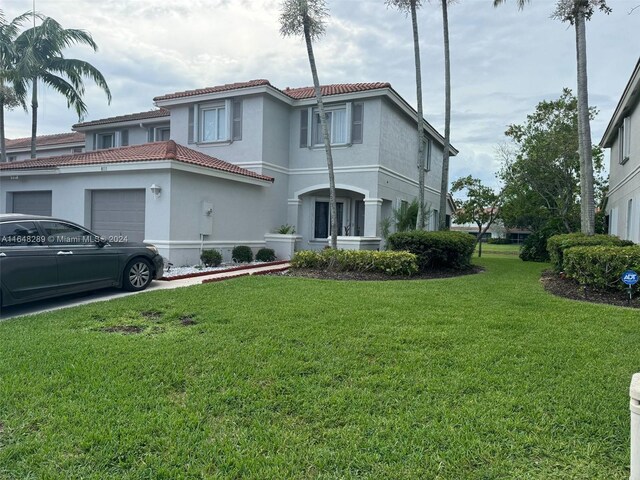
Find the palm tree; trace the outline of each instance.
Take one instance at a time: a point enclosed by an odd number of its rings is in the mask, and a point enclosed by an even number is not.
[[[19,97],[26,97],[28,84],[31,84],[32,130],[31,149],[31,159],[36,157],[37,114],[38,106],[38,80],[62,94],[66,98],[68,107],[74,108],[80,121],[88,110],[83,100],[84,90],[83,78],[90,78],[106,93],[108,101],[112,98],[108,85],[101,72],[89,63],[81,60],[65,58],[61,50],[72,45],[81,44],[87,45],[96,51],[98,47],[88,32],[76,29],[66,29],[53,19],[47,16],[41,24],[23,32],[15,39],[16,51],[20,59],[20,75],[15,84],[15,90]]]
[[[325,19],[328,13],[324,0],[284,0],[282,4],[280,20],[281,27],[280,32],[282,36],[302,35],[305,40],[308,58],[312,74],[316,99],[318,106],[327,162],[329,179],[329,191],[331,243],[331,248],[337,249],[337,211],[334,170],[331,147],[322,94],[314,55],[312,42],[324,34],[325,30]]]
[[[424,218],[425,220],[424,207],[425,203],[424,198],[424,175],[425,163],[424,152],[425,148],[423,106],[422,101],[421,70],[419,43],[419,37],[417,21],[417,10],[422,4],[422,0],[386,0],[387,5],[409,13],[411,14],[413,37],[416,85],[417,105],[417,132],[418,148],[417,157],[418,179],[418,213],[416,223],[416,229],[421,231],[424,227]]]
[[[576,42],[577,76],[578,122],[578,130],[580,165],[581,219],[581,232],[587,235],[593,235],[595,231],[595,207],[592,144],[589,115],[586,46],[586,27],[585,22],[590,19],[596,8],[606,13],[611,12],[605,0],[559,0],[553,17],[568,22],[575,26]],[[522,9],[529,0],[517,0],[518,7]],[[501,4],[507,0],[494,0],[494,7]]]
[[[26,110],[26,105],[23,99],[18,98],[11,84],[16,75],[15,67],[17,60],[14,41],[18,34],[19,29],[23,22],[31,16],[31,12],[27,12],[17,17],[10,22],[6,21],[2,11],[0,11],[0,161],[6,162],[6,147],[5,136],[4,113],[5,108],[11,109],[22,105]]]
[[[439,230],[444,230],[447,228],[446,221],[446,204],[448,188],[450,137],[451,105],[451,89],[450,66],[450,51],[448,21],[448,2],[451,0],[441,0],[443,20],[444,53],[445,65],[445,118],[444,137],[443,156],[439,212]]]

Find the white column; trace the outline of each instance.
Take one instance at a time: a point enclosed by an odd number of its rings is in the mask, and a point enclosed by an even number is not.
[[[302,225],[299,225],[299,219],[300,221],[299,213],[302,202],[298,197],[293,199],[288,199],[287,224],[294,226],[296,232],[302,232]]]
[[[383,200],[378,198],[365,198],[364,201],[365,208],[364,223],[364,237],[380,237],[380,232],[379,223],[381,219],[381,209]]]

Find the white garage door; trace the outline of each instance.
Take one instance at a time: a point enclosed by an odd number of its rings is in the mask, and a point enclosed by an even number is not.
[[[13,200],[13,204],[12,213],[18,213],[36,215],[42,215],[51,216],[52,210],[52,191],[27,191],[25,192],[15,192],[12,194]]]
[[[91,208],[92,230],[106,237],[124,237],[131,242],[140,242],[144,240],[145,228],[145,190],[141,189],[137,190],[98,190],[92,191]]]

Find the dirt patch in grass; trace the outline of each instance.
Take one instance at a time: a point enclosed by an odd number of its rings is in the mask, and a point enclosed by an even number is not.
[[[550,270],[542,272],[541,281],[546,291],[558,296],[570,299],[594,303],[598,303],[636,308],[640,308],[640,296],[636,290],[630,305],[627,291],[603,290],[598,290],[591,288],[584,287],[575,281],[557,274]]]
[[[306,269],[290,269],[286,272],[274,274],[295,277],[340,280],[371,281],[406,280],[423,280],[455,277],[479,273],[485,269],[477,266],[474,266],[466,270],[453,270],[449,269],[435,270],[424,272],[411,276],[391,276],[378,272],[362,272]]]
[[[187,326],[194,325],[197,323],[192,317],[188,316],[184,316],[180,318],[180,321],[183,326]]]
[[[140,326],[128,325],[119,325],[115,326],[107,327],[99,329],[104,332],[111,333],[134,334],[139,334],[143,332],[144,328]]]

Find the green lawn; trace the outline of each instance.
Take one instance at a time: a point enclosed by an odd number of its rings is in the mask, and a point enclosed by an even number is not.
[[[0,322],[0,479],[17,479],[340,478],[403,479],[628,479],[629,433],[628,389],[632,373],[640,370],[640,318],[637,310],[574,302],[549,296],[540,286],[539,274],[544,265],[520,262],[515,256],[487,256],[480,260],[486,272],[452,279],[424,281],[344,282],[268,277],[249,277],[173,291],[158,291],[41,315]],[[140,334],[111,333],[108,327],[139,326]]]
[[[515,244],[498,244],[482,243],[482,251],[483,255],[485,254],[508,255],[513,255],[518,256],[520,252],[521,245]],[[476,255],[478,251],[478,245],[476,245]]]

